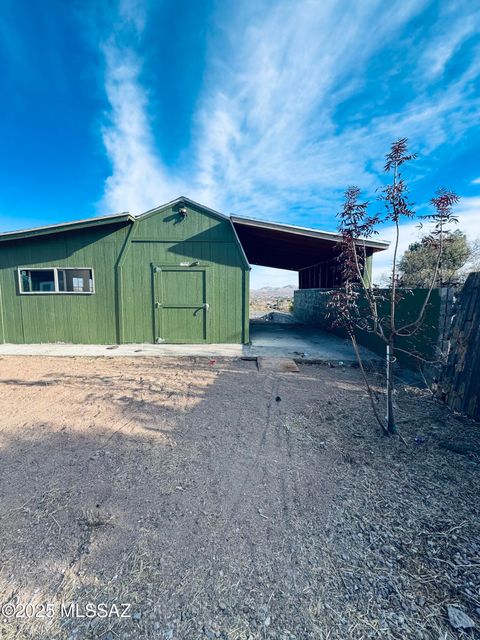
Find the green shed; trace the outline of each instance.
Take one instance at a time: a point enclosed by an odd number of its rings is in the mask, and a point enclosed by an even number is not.
[[[59,342],[85,344],[142,343],[249,343],[249,263],[299,271],[300,287],[311,286],[315,278],[323,278],[321,286],[335,286],[339,277],[334,263],[340,237],[335,234],[246,218],[225,216],[183,196],[169,203],[137,216],[125,213],[15,232],[0,233],[0,341],[6,343],[52,343]],[[368,252],[384,249],[387,245],[371,241]]]
[[[249,265],[230,218],[182,197],[172,202],[136,217],[124,214],[0,235],[1,340],[8,343],[34,343],[59,342],[93,344],[159,342],[182,343],[248,343]]]

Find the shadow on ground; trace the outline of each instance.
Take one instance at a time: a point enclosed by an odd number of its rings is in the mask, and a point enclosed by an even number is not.
[[[2,422],[0,455],[1,485],[0,589],[3,602],[54,602],[56,614],[51,620],[3,620],[3,638],[249,638],[433,638],[449,633],[444,611],[445,602],[455,602],[474,616],[475,591],[469,596],[478,536],[478,467],[476,443],[461,455],[442,446],[460,430],[470,438],[472,423],[460,422],[431,400],[406,392],[399,401],[408,448],[398,440],[390,441],[376,432],[357,370],[302,365],[300,374],[260,373],[252,362],[219,360],[3,358],[0,377]],[[88,603],[131,603],[130,618],[90,619],[59,617],[61,602]]]

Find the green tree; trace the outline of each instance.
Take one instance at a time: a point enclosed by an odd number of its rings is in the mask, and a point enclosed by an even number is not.
[[[443,240],[444,245],[440,264],[437,270],[438,249],[430,239],[426,237],[415,243],[411,244],[400,260],[398,265],[399,275],[399,282],[401,287],[412,287],[427,288],[431,285],[436,269],[437,271],[434,280],[434,287],[456,284],[464,280],[462,269],[469,259],[471,254],[471,250],[465,234],[459,230],[447,233]]]

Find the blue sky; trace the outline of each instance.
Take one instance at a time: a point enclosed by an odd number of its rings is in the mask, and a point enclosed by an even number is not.
[[[97,2],[38,0],[26,3],[3,0],[0,18],[1,104],[0,229],[7,230],[127,210],[136,214],[183,194],[221,211],[334,231],[344,188],[357,183],[371,199],[382,180],[383,155],[393,139],[406,135],[420,158],[410,172],[413,199],[422,211],[436,187],[447,186],[460,194],[460,225],[472,238],[480,235],[480,8],[476,2],[405,0],[386,3],[379,0],[264,1],[124,0]],[[295,275],[255,268],[253,285],[295,283]],[[418,233],[413,225],[405,226],[402,248]],[[377,261],[378,270],[387,262],[387,254]],[[382,237],[391,238],[391,229],[385,228]]]

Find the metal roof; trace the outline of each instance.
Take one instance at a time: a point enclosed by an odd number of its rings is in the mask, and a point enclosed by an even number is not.
[[[340,234],[261,220],[232,216],[232,221],[249,263],[268,267],[298,271],[307,267],[324,262],[330,262],[338,259],[339,253],[339,246],[342,238]],[[389,243],[384,241],[367,239],[359,239],[357,243],[365,247],[368,255],[388,248]]]
[[[0,233],[0,242],[5,241],[50,234],[91,227],[94,226],[99,226],[111,223],[118,223],[132,221],[136,218],[127,212],[120,213],[73,221],[37,227],[21,230],[17,230]]]
[[[263,229],[267,229],[299,235],[316,238],[338,243],[342,241],[342,236],[338,233],[297,226],[245,217],[232,215],[231,218],[234,224],[238,224],[250,226]],[[387,249],[390,243],[389,241],[381,240],[375,240],[359,238],[358,242],[368,247],[378,251]]]

